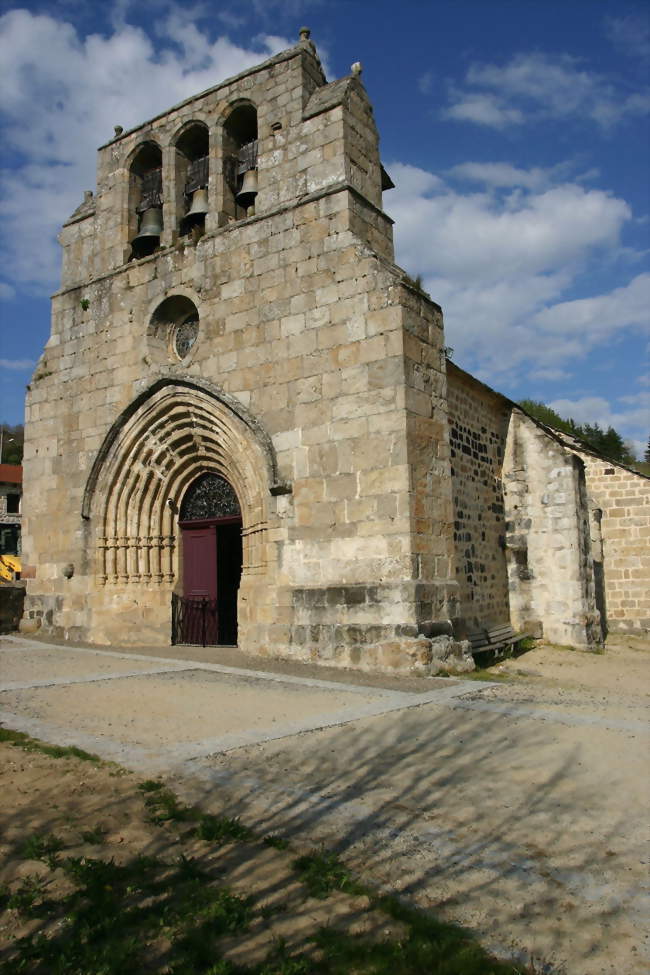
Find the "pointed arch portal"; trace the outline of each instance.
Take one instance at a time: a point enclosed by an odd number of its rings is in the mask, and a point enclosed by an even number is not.
[[[267,564],[266,542],[269,496],[277,491],[275,458],[270,440],[238,403],[236,411],[226,395],[184,380],[158,380],[123,413],[105,439],[87,483],[82,514],[93,523],[97,548],[97,582],[106,587],[138,586],[148,588],[166,587],[186,597],[183,587],[196,587],[198,566],[192,579],[186,560],[198,557],[208,567],[207,548],[197,557],[200,529],[212,535],[215,570],[220,547],[222,566],[230,565],[229,624],[219,638],[236,634],[236,590],[233,596],[233,583],[264,572]],[[180,535],[187,544],[184,553]],[[203,511],[206,517],[192,517]]]

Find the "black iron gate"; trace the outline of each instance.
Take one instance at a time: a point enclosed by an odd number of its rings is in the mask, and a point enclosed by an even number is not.
[[[215,646],[219,644],[219,619],[216,599],[211,600],[204,597],[198,597],[186,598],[172,593],[172,628],[171,641],[172,645],[185,644],[207,646]]]

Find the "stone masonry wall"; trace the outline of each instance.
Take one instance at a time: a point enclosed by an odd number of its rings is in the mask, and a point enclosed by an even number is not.
[[[587,490],[597,509],[601,512],[600,527],[603,555],[605,620],[608,631],[626,633],[647,633],[650,629],[650,478],[583,451],[577,451],[585,465]]]
[[[505,553],[505,524],[502,473],[510,410],[508,402],[448,361],[447,368],[452,487],[454,515],[453,536],[455,547],[455,570],[460,589],[460,612],[470,631],[510,623],[508,576]]]
[[[600,619],[597,607],[589,522],[589,509],[583,464],[579,457],[515,407],[511,416],[504,462],[504,495],[507,524],[506,547],[510,585],[511,622],[516,630],[543,637],[558,644],[587,648],[601,641]]]

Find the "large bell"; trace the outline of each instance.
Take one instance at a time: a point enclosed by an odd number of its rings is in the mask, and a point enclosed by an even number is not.
[[[193,192],[191,206],[186,216],[205,216],[208,211],[208,192],[206,188],[199,188]]]
[[[246,209],[253,205],[258,191],[257,169],[251,169],[244,173],[242,185],[239,191],[236,195],[236,200],[239,205]]]
[[[141,218],[139,232],[133,241],[134,244],[144,238],[160,237],[163,228],[162,215],[162,209],[159,207],[152,207],[144,211]]]

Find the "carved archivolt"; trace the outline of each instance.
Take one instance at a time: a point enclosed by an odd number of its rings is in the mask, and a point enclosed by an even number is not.
[[[84,504],[84,515],[96,522],[98,582],[115,586],[134,583],[161,584],[173,582],[177,571],[177,542],[179,505],[189,485],[205,472],[220,475],[232,485],[241,508],[243,543],[243,575],[263,572],[266,564],[266,534],[270,485],[267,446],[248,423],[215,395],[185,383],[170,382],[157,386],[109,433],[90,476]]]

